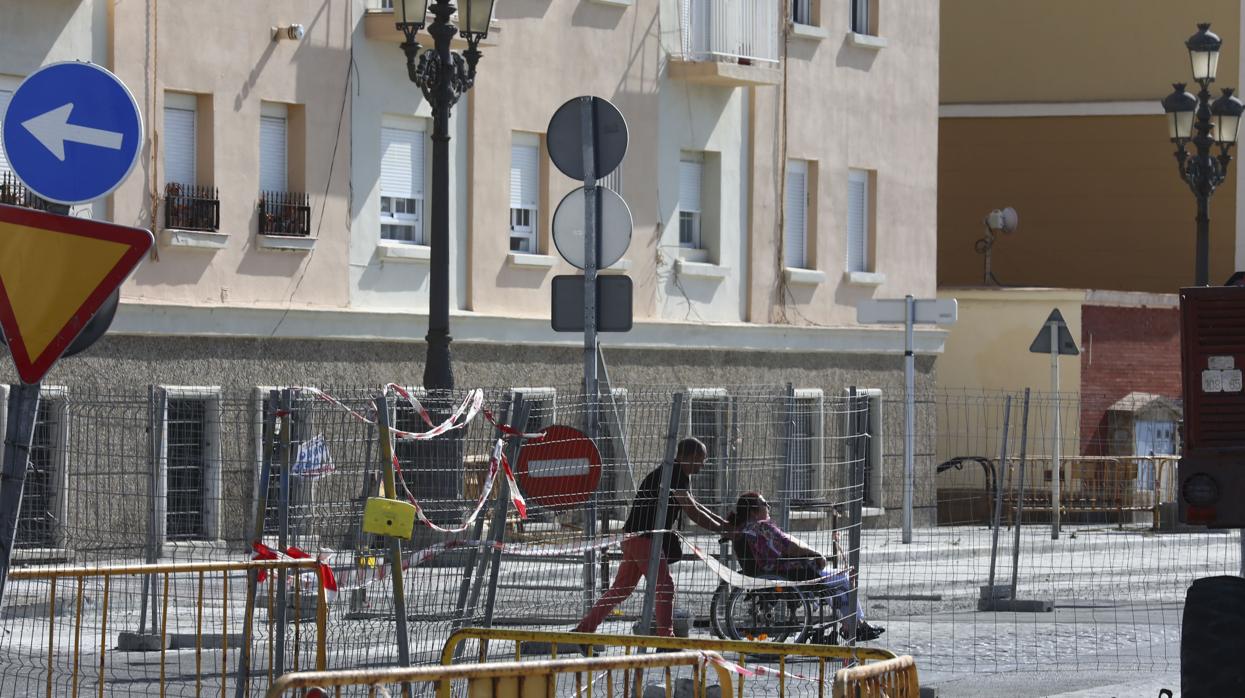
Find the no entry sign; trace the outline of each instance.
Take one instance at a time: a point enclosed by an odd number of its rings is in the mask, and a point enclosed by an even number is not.
[[[546,428],[543,438],[524,442],[515,471],[516,479],[528,503],[551,509],[567,509],[586,502],[597,489],[601,475],[601,457],[595,445],[581,431],[567,426],[555,425]]]

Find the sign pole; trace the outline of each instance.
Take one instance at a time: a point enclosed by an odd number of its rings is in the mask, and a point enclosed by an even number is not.
[[[583,362],[587,436],[595,444],[598,437],[598,416],[597,333],[596,329],[597,303],[596,293],[598,258],[598,191],[596,176],[594,101],[591,96],[579,97],[583,157],[584,213],[584,311]],[[590,611],[594,602],[595,578],[595,552],[589,548],[584,556],[582,605],[585,615]],[[590,498],[584,521],[584,536],[587,543],[596,538],[597,495],[595,491]]]
[[[1059,323],[1049,320],[1047,324],[1050,335],[1050,343],[1053,437],[1051,461],[1052,465],[1051,472],[1052,523],[1051,540],[1058,540],[1061,526],[1061,433],[1059,362]]]
[[[915,313],[915,301],[913,296],[907,295],[905,299],[905,345],[904,362],[905,384],[905,419],[904,452],[903,517],[902,543],[907,544],[912,542],[914,475],[915,385],[914,331]]]

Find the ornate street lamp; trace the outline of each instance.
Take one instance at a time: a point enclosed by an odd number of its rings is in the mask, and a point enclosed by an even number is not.
[[[433,113],[431,210],[430,215],[430,274],[429,319],[423,386],[426,390],[453,390],[454,384],[450,353],[449,314],[449,231],[448,227],[449,183],[448,163],[450,138],[448,123],[451,110],[461,96],[473,86],[480,53],[477,46],[487,37],[495,0],[464,0],[457,27],[449,23],[457,8],[449,0],[399,0],[399,20],[396,25],[406,38],[401,47],[406,56],[409,79],[420,88]],[[424,27],[429,11],[435,18],[426,28],[433,41],[433,48],[421,52],[415,36]],[[457,33],[467,41],[467,47],[461,54],[451,51],[451,42]]]
[[[1161,101],[1168,118],[1169,138],[1176,146],[1175,154],[1180,175],[1198,200],[1195,285],[1209,285],[1209,198],[1225,177],[1232,158],[1230,152],[1237,139],[1240,119],[1245,106],[1233,93],[1234,88],[1223,88],[1221,96],[1213,101],[1209,86],[1215,80],[1221,44],[1220,37],[1209,31],[1210,23],[1199,23],[1197,32],[1186,41],[1194,79],[1201,87],[1196,97],[1185,90],[1185,83],[1175,83],[1173,92]],[[1186,149],[1190,141],[1195,148],[1192,154]],[[1218,155],[1212,155],[1211,149],[1217,143]]]

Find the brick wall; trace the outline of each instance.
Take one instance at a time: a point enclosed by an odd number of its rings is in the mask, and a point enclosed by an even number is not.
[[[1081,392],[1082,396],[1081,429],[1082,453],[1089,455],[1105,455],[1107,440],[1106,411],[1113,403],[1134,391],[1153,393],[1175,399],[1181,398],[1179,310],[1170,307],[1142,308],[1085,305],[1082,309],[1081,366]]]

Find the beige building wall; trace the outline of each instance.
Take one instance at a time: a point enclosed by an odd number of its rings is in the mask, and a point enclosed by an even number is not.
[[[352,25],[351,4],[295,0],[254,3],[243,0],[193,4],[160,0],[149,3],[112,3],[112,63],[114,72],[136,94],[148,137],[132,176],[111,196],[112,218],[118,223],[155,228],[158,247],[122,290],[128,302],[227,307],[344,307],[348,302],[346,265],[349,213],[345,198],[349,183],[350,118],[348,76]],[[180,233],[164,229],[162,201],[165,181],[161,143],[165,97],[170,90],[197,96],[197,183],[217,188],[220,201],[220,226],[217,234]],[[288,161],[294,167],[289,176],[291,189],[300,182],[311,199],[311,245],[306,249],[267,249],[257,235],[259,184],[259,128],[261,101],[290,106]],[[272,27],[303,24],[307,34],[300,40],[273,40]]]
[[[1168,292],[1193,282],[1196,202],[1179,175],[1159,100],[1171,91],[1171,82],[1192,82],[1185,40],[1206,20],[1223,40],[1214,95],[1221,86],[1237,86],[1241,75],[1241,0],[1196,0],[1176,3],[1118,0],[1015,3],[984,0],[948,0],[942,4],[939,143],[938,280],[944,286],[982,283],[982,257],[974,252],[974,243],[984,234],[983,218],[991,209],[1012,206],[1020,213],[1020,229],[995,246],[994,272],[1004,284]],[[1211,203],[1211,283],[1221,283],[1233,269],[1245,266],[1245,223],[1235,213],[1241,182],[1234,163]]]

